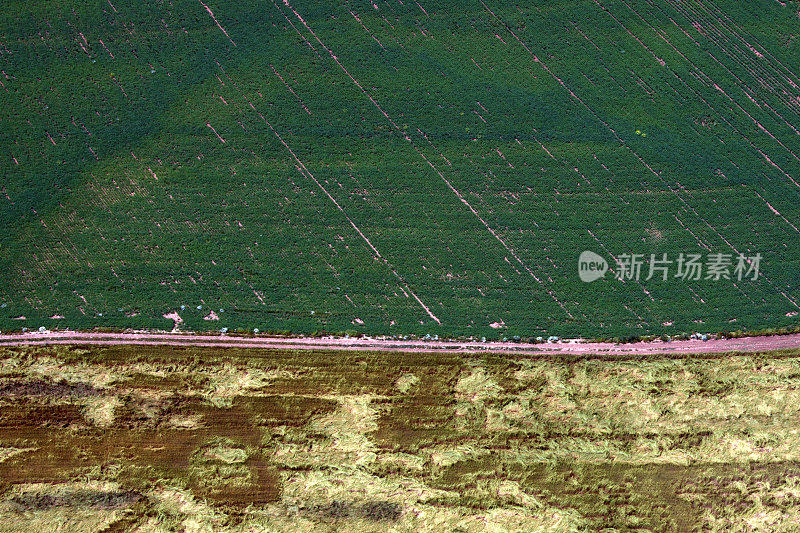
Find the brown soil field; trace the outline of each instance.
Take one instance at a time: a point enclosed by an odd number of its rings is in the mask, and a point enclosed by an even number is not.
[[[716,530],[793,531],[800,527],[800,351],[696,355],[484,354],[437,352],[310,350],[176,346],[54,346],[0,347],[0,531],[40,531],[44,528],[74,531],[566,531],[633,530],[668,531]]]

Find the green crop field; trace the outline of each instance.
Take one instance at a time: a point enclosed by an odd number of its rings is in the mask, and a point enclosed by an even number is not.
[[[0,17],[0,329],[123,327],[171,329],[176,312],[186,330],[242,329],[268,331],[511,336],[551,335],[593,337],[788,327],[798,324],[800,287],[800,5],[797,1],[593,0],[532,2],[378,0],[374,2],[97,0],[93,1],[4,2]],[[577,258],[586,249],[610,261],[624,254],[720,254],[762,256],[759,279],[683,279],[617,280],[610,274],[590,284],[578,278]]]

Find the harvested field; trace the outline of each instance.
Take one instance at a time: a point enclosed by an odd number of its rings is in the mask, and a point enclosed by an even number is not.
[[[797,529],[800,512],[800,436],[796,429],[800,406],[800,351],[686,357],[592,356],[324,351],[132,346],[0,347],[0,530],[35,531],[62,522],[75,531],[156,531],[165,529],[251,531],[484,531],[488,528],[499,531],[698,530],[790,531]]]

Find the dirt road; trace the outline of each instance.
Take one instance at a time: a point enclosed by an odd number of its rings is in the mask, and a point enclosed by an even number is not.
[[[285,349],[304,349],[419,352],[427,351],[470,352],[488,352],[502,354],[544,354],[548,353],[577,354],[645,355],[677,353],[686,354],[769,351],[774,350],[800,348],[800,334],[724,339],[703,341],[699,340],[621,344],[572,341],[543,344],[459,341],[388,340],[363,338],[318,338],[304,337],[286,338],[262,336],[248,337],[225,335],[207,335],[188,333],[161,333],[141,332],[119,333],[75,332],[58,331],[0,335],[0,346],[69,344],[78,345],[153,345]]]

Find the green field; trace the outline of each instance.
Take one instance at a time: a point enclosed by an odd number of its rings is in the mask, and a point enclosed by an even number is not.
[[[172,329],[163,315],[178,311],[183,328],[381,334],[615,336],[796,326],[800,302],[800,59],[799,2],[631,0],[423,2],[387,0],[343,2],[281,1],[98,1],[5,2],[0,15],[0,329],[123,327]],[[577,278],[577,256],[585,249],[605,255],[703,253],[763,255],[759,280],[617,281],[610,276],[588,285]]]
[[[103,531],[107,532],[208,531],[482,532],[487,531],[798,531],[800,511],[800,372],[800,352],[628,359],[591,356],[541,358],[453,354],[232,350],[127,346],[118,347],[0,348],[0,531]]]

